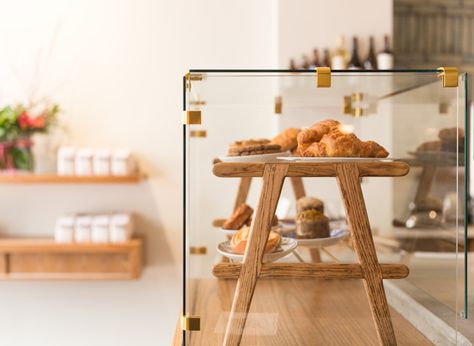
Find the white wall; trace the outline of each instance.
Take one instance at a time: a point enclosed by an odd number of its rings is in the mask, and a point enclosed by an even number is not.
[[[55,345],[166,345],[170,343],[181,300],[181,120],[182,75],[190,68],[276,68],[275,41],[275,7],[272,1],[224,1],[84,0],[20,0],[0,2],[0,41],[2,47],[0,57],[0,103],[24,100],[30,91],[35,62],[39,63],[40,79],[39,94],[48,96],[60,102],[65,111],[63,121],[70,129],[63,140],[75,145],[118,147],[129,147],[139,155],[143,166],[150,172],[151,178],[141,185],[120,187],[108,186],[0,186],[0,232],[11,234],[47,235],[51,232],[56,216],[63,212],[128,209],[141,213],[137,228],[147,236],[147,265],[141,279],[135,282],[0,282],[0,344],[10,346]]]

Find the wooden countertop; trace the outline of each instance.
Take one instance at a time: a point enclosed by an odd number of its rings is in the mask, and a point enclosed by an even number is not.
[[[249,317],[242,340],[243,345],[377,345],[377,338],[362,280],[324,280],[306,279],[302,280],[280,279],[262,279],[258,281]],[[222,344],[226,324],[236,280],[197,279],[191,281],[187,293],[190,299],[186,310],[190,313],[201,315],[201,331],[189,333],[188,345],[215,345]],[[429,341],[398,313],[391,309],[396,337],[399,345],[432,345]]]

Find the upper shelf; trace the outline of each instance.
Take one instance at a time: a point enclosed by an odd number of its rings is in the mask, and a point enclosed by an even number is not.
[[[55,174],[4,174],[0,176],[0,184],[137,184],[145,177],[141,174],[135,174],[127,176],[63,176]]]

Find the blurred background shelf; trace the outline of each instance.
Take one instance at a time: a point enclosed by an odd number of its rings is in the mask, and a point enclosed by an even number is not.
[[[56,243],[53,239],[45,238],[0,238],[0,279],[62,279],[101,280],[127,280],[139,278],[141,273],[143,240],[139,238],[134,238],[127,242],[114,244],[106,243],[102,244],[92,243],[70,243],[66,244]]]
[[[55,174],[20,174],[16,175],[0,175],[0,184],[137,184],[146,177],[142,174],[137,174],[126,176],[63,176]]]

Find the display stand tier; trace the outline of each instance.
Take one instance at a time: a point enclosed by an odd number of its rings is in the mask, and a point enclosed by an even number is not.
[[[272,220],[280,197],[282,187],[286,178],[319,177],[335,177],[345,206],[347,218],[359,264],[344,265],[338,264],[299,263],[291,264],[292,268],[284,268],[282,277],[291,277],[292,272],[298,272],[305,277],[325,277],[330,273],[339,278],[362,277],[376,329],[379,343],[383,345],[395,345],[396,341],[382,279],[388,277],[387,270],[378,262],[360,182],[360,177],[393,177],[406,175],[410,169],[405,162],[386,160],[362,161],[351,161],[342,159],[333,161],[254,163],[216,163],[213,168],[214,174],[219,177],[262,177],[263,182],[259,201],[251,227],[250,233],[242,264],[232,267],[233,272],[232,277],[238,277],[233,302],[224,337],[224,345],[236,345],[240,344],[258,278],[273,269],[282,271],[281,264],[270,264],[266,265],[262,263],[265,246],[270,232]],[[392,265],[391,270],[396,273],[396,278],[406,277],[409,269],[403,265]]]

